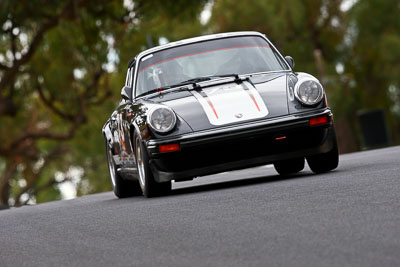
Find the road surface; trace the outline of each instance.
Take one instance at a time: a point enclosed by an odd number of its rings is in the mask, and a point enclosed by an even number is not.
[[[400,266],[400,146],[340,156],[340,165],[336,171],[320,175],[313,175],[308,167],[298,175],[285,179],[280,178],[270,165],[200,178],[191,182],[175,183],[172,196],[149,199],[139,197],[117,200],[111,192],[81,197],[73,200],[60,201],[13,209],[0,212],[0,266],[250,266]]]

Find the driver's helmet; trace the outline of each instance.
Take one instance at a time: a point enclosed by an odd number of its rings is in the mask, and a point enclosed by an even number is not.
[[[175,60],[171,60],[161,64],[160,65],[159,67],[154,69],[153,71],[153,75],[155,83],[158,87],[162,87],[178,83],[182,81],[183,71],[183,70],[180,64]]]

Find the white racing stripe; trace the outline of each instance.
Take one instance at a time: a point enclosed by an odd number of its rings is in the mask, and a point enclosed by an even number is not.
[[[243,83],[239,84],[234,83],[209,87],[202,89],[198,92],[194,90],[192,92],[201,105],[207,116],[211,124],[216,125],[222,125],[237,122],[260,118],[267,116],[269,112],[265,104],[257,90],[248,82],[244,81]]]

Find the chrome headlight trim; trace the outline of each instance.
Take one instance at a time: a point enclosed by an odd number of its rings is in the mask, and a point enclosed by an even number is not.
[[[319,103],[323,99],[324,95],[324,91],[323,87],[320,82],[316,79],[310,78],[305,78],[298,81],[295,86],[294,93],[295,94],[295,98],[304,105],[309,106],[313,106]],[[308,87],[309,86],[314,85],[319,89],[318,96],[314,99],[310,101],[306,100],[303,99],[301,94],[300,91],[300,87],[305,83],[309,83]]]
[[[169,107],[164,105],[156,105],[152,107],[151,107],[147,115],[147,124],[155,131],[159,133],[166,133],[170,131],[175,127],[176,123],[176,115],[174,111]],[[169,124],[167,127],[157,126],[154,116],[158,113],[156,112],[162,112],[167,115],[171,116]],[[157,124],[162,124],[164,122],[160,122]]]

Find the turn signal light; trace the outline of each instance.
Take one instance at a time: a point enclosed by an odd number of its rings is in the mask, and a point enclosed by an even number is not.
[[[309,120],[309,124],[310,126],[314,126],[328,123],[328,117],[329,116],[325,115],[323,116],[312,118]]]
[[[159,145],[159,152],[163,153],[164,152],[169,152],[176,151],[180,150],[180,146],[179,143],[174,143],[172,144],[165,144]]]

